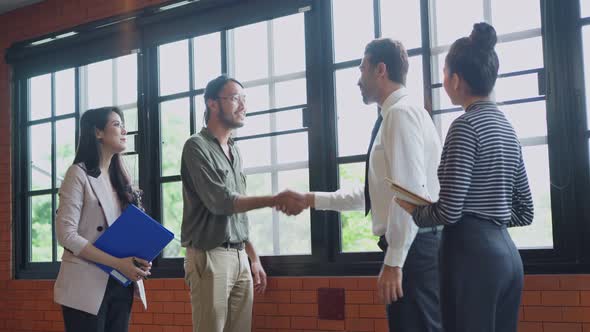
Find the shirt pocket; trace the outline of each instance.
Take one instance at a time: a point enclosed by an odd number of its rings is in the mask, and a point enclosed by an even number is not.
[[[223,183],[226,185],[228,184],[229,172],[229,170],[221,168],[216,168],[215,170],[218,175]]]

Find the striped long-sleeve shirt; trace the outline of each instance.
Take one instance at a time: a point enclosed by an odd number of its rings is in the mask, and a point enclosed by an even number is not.
[[[416,208],[413,214],[414,221],[419,227],[453,224],[459,221],[464,214],[472,214],[500,225],[515,226],[531,225],[533,218],[533,203],[522,155],[521,147],[514,129],[493,101],[478,101],[469,106],[464,113],[452,123],[446,138],[438,171],[440,186],[439,200],[433,204]]]

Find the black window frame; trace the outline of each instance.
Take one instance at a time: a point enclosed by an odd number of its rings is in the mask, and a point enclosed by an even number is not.
[[[27,226],[29,222],[27,196],[27,168],[22,167],[28,155],[27,116],[28,78],[124,55],[138,51],[138,130],[141,134],[136,146],[139,157],[140,186],[145,192],[144,203],[148,212],[158,220],[162,218],[160,182],[149,179],[160,178],[159,149],[149,149],[159,145],[158,105],[161,101],[172,96],[158,97],[157,46],[165,43],[195,37],[304,11],[306,46],[307,103],[304,111],[308,134],[310,187],[311,191],[332,191],[338,189],[338,167],[342,163],[364,161],[365,155],[338,157],[334,74],[337,69],[358,66],[360,59],[333,63],[332,1],[314,0],[297,0],[279,3],[271,0],[202,0],[175,9],[161,10],[162,6],[152,7],[47,35],[35,40],[55,38],[52,42],[32,47],[30,40],[14,44],[7,52],[7,62],[13,66],[12,96],[12,175],[14,242],[14,261],[16,278],[30,279],[55,278],[60,263],[28,263],[30,241]],[[526,273],[590,273],[590,208],[583,198],[590,193],[590,162],[588,156],[588,140],[590,132],[586,126],[583,74],[578,73],[582,65],[581,26],[590,24],[590,18],[579,19],[579,1],[558,3],[548,0],[540,0],[545,69],[537,71],[542,77],[540,84],[546,91],[548,138],[551,188],[554,249],[521,250]],[[311,232],[312,254],[299,256],[264,256],[263,261],[267,272],[272,276],[351,275],[376,275],[384,258],[382,252],[342,253],[339,213],[311,210]],[[432,90],[438,83],[432,82],[430,43],[429,0],[420,0],[422,47],[409,50],[410,55],[422,55],[424,102],[432,113]],[[155,261],[154,277],[178,277],[182,275],[182,258],[159,258]],[[380,36],[379,0],[374,0],[375,37]],[[194,126],[194,106],[191,101],[191,134],[197,130]],[[185,94],[192,100],[201,91],[192,89]],[[54,37],[76,30],[77,35],[65,38]],[[78,88],[76,102],[76,121],[79,117]],[[226,69],[226,55],[222,54],[222,70]],[[282,109],[265,110],[276,113]]]

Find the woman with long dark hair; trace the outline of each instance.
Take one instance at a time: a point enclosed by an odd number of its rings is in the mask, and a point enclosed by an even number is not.
[[[134,257],[116,258],[95,247],[93,243],[117,218],[129,204],[139,205],[139,191],[133,189],[130,178],[125,168],[120,154],[126,148],[126,139],[122,112],[117,107],[105,107],[86,111],[82,116],[80,122],[80,137],[73,165],[69,167],[59,191],[59,204],[56,221],[56,230],[58,242],[64,249],[59,273],[54,288],[54,300],[62,306],[66,332],[80,331],[97,332],[123,332],[128,330],[129,320],[134,294],[141,298],[145,305],[145,294],[142,278],[150,274],[151,263]],[[129,287],[125,287],[94,264],[98,263],[115,268],[134,282]],[[134,263],[134,258],[142,267],[137,267]]]
[[[490,96],[498,75],[499,62],[494,47],[497,41],[496,33],[493,27],[485,23],[474,24],[472,35],[456,40],[452,45],[445,62],[443,85],[453,104],[462,106],[466,111],[452,123],[446,138],[438,171],[440,186],[439,200],[434,204],[418,207],[399,199],[395,200],[413,216],[414,222],[421,227],[445,225],[440,252],[441,284],[441,307],[445,332],[517,332],[518,313],[523,285],[523,267],[519,253],[507,231],[507,227],[530,225],[533,220],[533,204],[519,141],[512,126]]]

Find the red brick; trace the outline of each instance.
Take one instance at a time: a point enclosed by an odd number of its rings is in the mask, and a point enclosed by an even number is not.
[[[582,291],[580,292],[581,298],[581,305],[584,306],[590,306],[590,291]]]
[[[173,314],[159,313],[155,313],[153,317],[153,323],[159,325],[170,325],[174,324],[175,320],[174,321],[174,316]]]
[[[311,303],[309,304],[317,303],[317,292],[315,291],[291,291],[290,297],[291,303]]]
[[[382,318],[386,317],[385,311],[385,307],[382,305],[378,305],[372,304],[374,305],[359,305],[359,317],[364,318]]]
[[[343,331],[345,328],[345,322],[341,320],[318,320],[318,329],[322,330],[339,331]]]
[[[582,332],[582,324],[568,323],[543,323],[543,332]]]
[[[255,304],[253,310],[256,315],[273,315],[278,313],[278,309],[277,305],[273,304],[261,303],[257,303],[259,304]]]
[[[272,291],[273,290],[269,291],[266,291],[265,294],[261,295],[256,294],[255,299],[254,298],[255,303],[290,303],[291,301],[291,292],[287,290],[276,291],[278,290]]]
[[[164,282],[164,289],[169,290],[184,290],[186,285],[184,279],[165,279]]]
[[[165,302],[161,311],[161,312],[168,313],[185,313],[185,303],[183,302]]]
[[[348,278],[336,277],[338,278],[334,278],[330,279],[330,287],[333,288],[343,288],[346,290],[357,290],[358,288],[358,283],[356,278]]]
[[[346,291],[345,294],[346,298],[345,299],[346,303],[353,304],[373,304],[373,292],[371,291]]]
[[[546,322],[558,322],[562,321],[562,308],[558,307],[524,307],[524,314],[523,321]]]
[[[363,277],[357,279],[358,287],[359,290],[376,290],[377,288],[377,278],[375,277]]]
[[[313,317],[318,315],[318,304],[279,304],[278,307],[278,314],[281,316],[304,316]]]
[[[564,290],[590,290],[590,275],[563,275],[559,277],[560,281],[560,288]]]
[[[374,330],[374,320],[370,319],[348,319],[345,321],[346,327],[346,331],[362,331],[373,332]]]
[[[304,329],[316,329],[318,324],[318,319],[314,317],[291,317],[291,328]]]
[[[526,275],[524,285],[524,290],[560,290],[560,281],[558,276],[552,275]]]
[[[192,318],[190,314],[174,314],[174,324],[177,325],[192,325]]]
[[[563,322],[590,322],[590,307],[565,307],[561,310],[563,310]]]
[[[375,332],[389,332],[388,322],[387,319],[376,319],[375,318],[374,323]]]
[[[266,318],[266,327],[273,328],[290,328],[290,317],[274,317],[270,316]]]
[[[539,322],[524,322],[520,321],[518,327],[518,332],[542,332],[543,330],[543,324]]]
[[[134,323],[145,324],[152,324],[153,322],[153,314],[151,313],[132,313],[131,317],[131,321]]]
[[[578,291],[544,291],[540,294],[542,294],[542,304],[550,306],[576,306],[580,304],[580,295]]]
[[[583,332],[590,332],[590,324],[584,324],[583,327]]]
[[[303,289],[308,290],[315,290],[319,288],[329,288],[330,286],[330,279],[328,278],[320,278],[304,277],[306,278],[302,278],[303,284]]]
[[[302,282],[301,278],[282,277],[278,277],[276,278],[275,278],[277,285],[276,284],[276,289],[287,290],[298,290],[302,289]]]
[[[522,305],[528,306],[535,305],[541,305],[541,292],[539,291],[523,291],[522,294]]]

